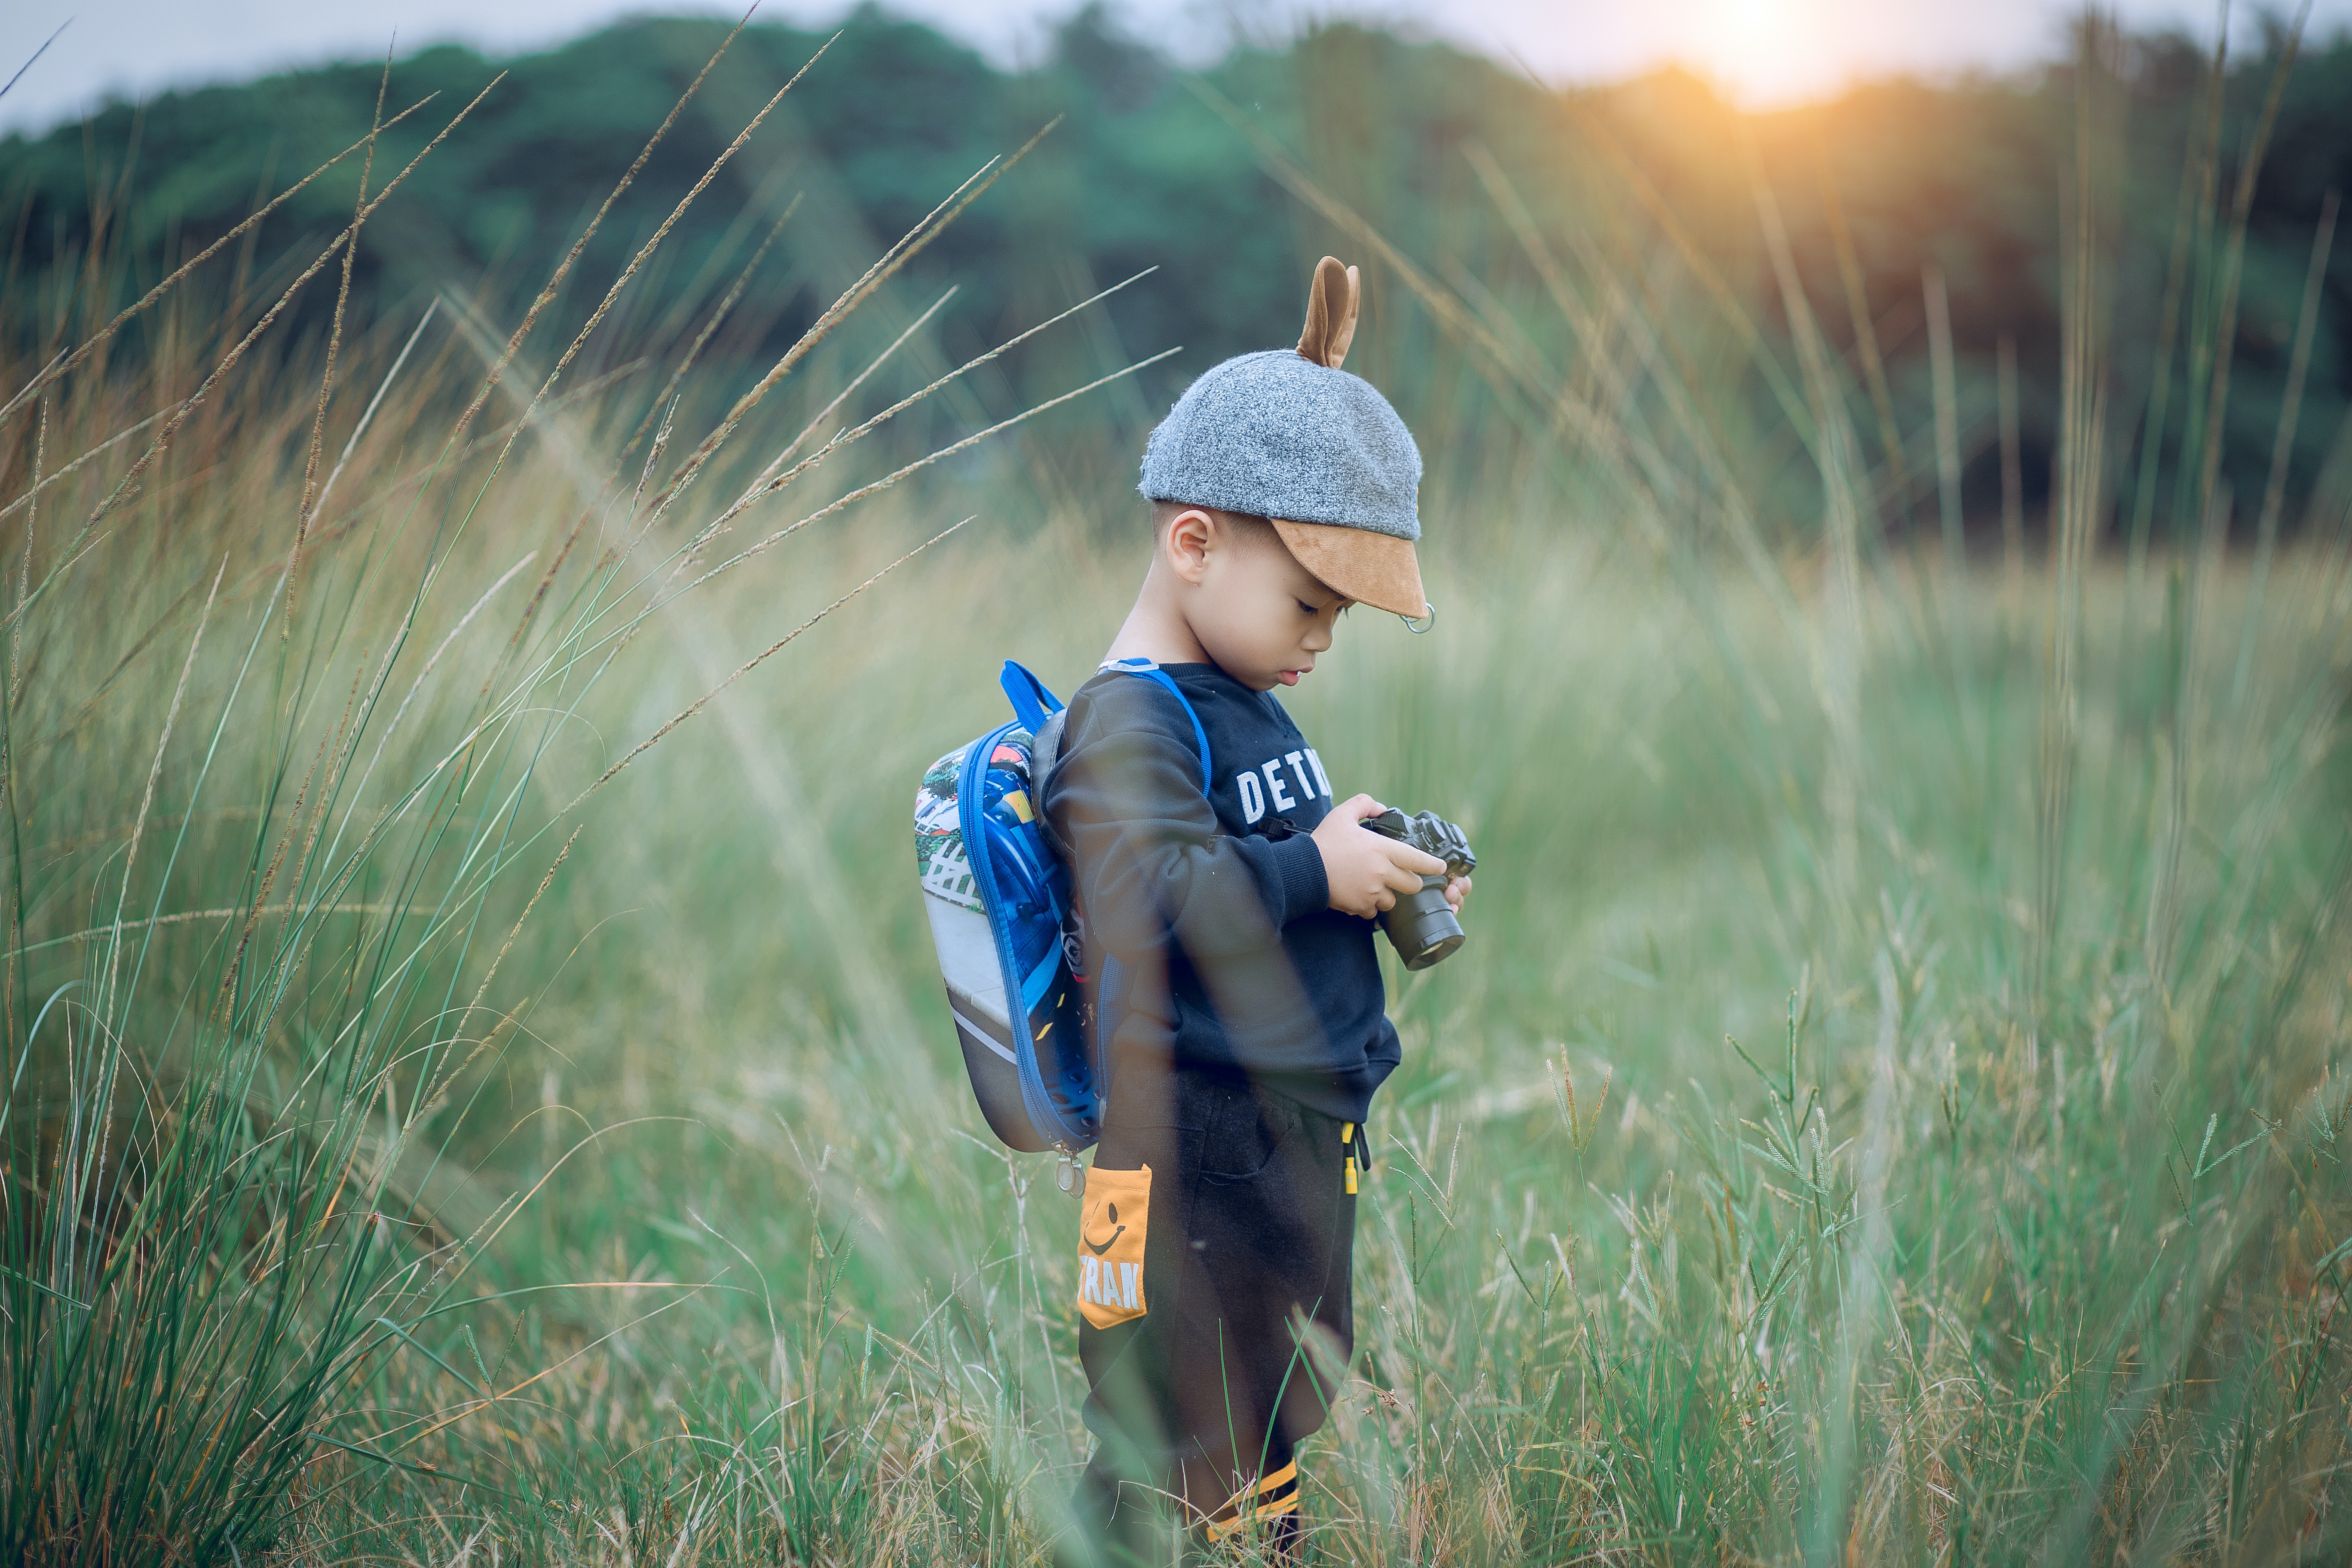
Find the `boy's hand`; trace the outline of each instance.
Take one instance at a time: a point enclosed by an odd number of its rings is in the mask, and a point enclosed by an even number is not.
[[[1392,908],[1401,894],[1420,890],[1423,876],[1443,874],[1446,864],[1434,857],[1360,826],[1365,819],[1380,815],[1388,808],[1367,795],[1359,795],[1340,804],[1315,828],[1312,837],[1321,856],[1329,890],[1329,907],[1360,918],[1371,918]],[[1448,886],[1449,901],[1453,901],[1453,887]],[[1458,879],[1466,893],[1466,879]]]
[[[1450,907],[1457,915],[1472,889],[1472,879],[1466,876],[1451,878],[1443,892]]]

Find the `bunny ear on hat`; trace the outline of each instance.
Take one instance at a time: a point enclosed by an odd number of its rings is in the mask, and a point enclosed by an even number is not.
[[[1306,321],[1297,351],[1301,357],[1331,369],[1341,369],[1355,331],[1360,298],[1360,270],[1327,255],[1320,259],[1313,274]]]

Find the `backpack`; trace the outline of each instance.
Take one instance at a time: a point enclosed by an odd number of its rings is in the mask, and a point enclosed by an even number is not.
[[[1126,974],[1113,961],[1095,985],[1084,973],[1083,925],[1074,900],[1070,869],[1055,851],[1037,804],[1058,752],[1065,714],[1061,701],[1022,665],[1007,660],[1000,679],[1015,717],[932,763],[919,786],[913,816],[919,883],[964,1063],[976,1099],[992,1132],[1015,1152],[1058,1153],[1057,1185],[1082,1194],[1084,1175],[1076,1156],[1097,1140],[1108,1088],[1101,1050],[1124,1010]],[[1102,668],[1151,680],[1174,696],[1192,724],[1205,795],[1211,776],[1206,732],[1175,682],[1149,660],[1129,658]]]

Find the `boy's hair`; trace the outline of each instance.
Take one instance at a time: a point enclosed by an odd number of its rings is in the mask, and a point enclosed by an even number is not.
[[[1196,510],[1209,513],[1237,534],[1262,542],[1270,538],[1278,542],[1278,535],[1268,519],[1254,514],[1182,501],[1158,500],[1150,503],[1151,523],[1155,539],[1172,519],[1183,511]]]

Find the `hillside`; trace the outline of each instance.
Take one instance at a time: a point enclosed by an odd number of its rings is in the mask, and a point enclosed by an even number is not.
[[[1894,422],[1907,443],[1932,422],[1921,267],[1933,261],[1948,279],[1972,513],[1999,503],[1990,435],[1998,340],[2017,345],[2028,498],[2042,490],[2055,422],[2061,187],[2074,154],[2070,73],[1937,88],[1890,81],[1821,108],[1748,118],[1675,73],[1587,93],[1551,94],[1477,57],[1346,26],[1317,31],[1279,52],[1240,52],[1192,81],[1087,11],[1064,26],[1049,60],[1007,74],[938,32],[859,10],[673,237],[628,303],[641,321],[705,301],[751,257],[772,216],[801,202],[720,349],[751,361],[798,331],[866,263],[985,162],[1055,124],[1038,149],[917,265],[908,295],[958,286],[940,331],[950,355],[1148,267],[1159,271],[1118,298],[1084,352],[1097,363],[1184,346],[1144,387],[1139,411],[1224,353],[1282,341],[1295,328],[1302,259],[1365,247],[1286,191],[1234,116],[1287,153],[1315,183],[1485,315],[1525,320],[1544,288],[1469,155],[1484,147],[1548,232],[1603,210],[1664,254],[1689,243],[1767,334],[1785,335],[1786,309],[1761,241],[1752,167],[1774,193],[1812,305],[1864,395],[1853,311],[1823,192],[1835,191],[1886,364]],[[438,96],[383,137],[376,169],[398,168],[495,77],[499,85],[383,206],[362,240],[355,282],[362,321],[413,317],[434,290],[455,286],[499,318],[515,313],[726,33],[711,21],[656,18],[615,26],[545,53],[498,61],[450,46],[397,59],[387,82],[389,112]],[[1,320],[28,351],[129,299],[286,184],[366,134],[381,67],[358,62],[173,95],[0,144],[0,200],[12,226]],[[2225,461],[2241,490],[2261,485],[2281,404],[2315,228],[2326,194],[2352,176],[2352,46],[2307,47],[2288,81],[2249,214]],[[2100,237],[2120,261],[2118,312],[2149,320],[2168,287],[2176,192],[2197,120],[2200,55],[2182,39],[2111,40],[2130,131],[2110,149],[2123,195]],[[581,276],[611,277],[763,100],[824,46],[824,36],[764,24],[743,31],[591,246]],[[251,244],[212,263],[210,287],[250,311],[349,217],[361,161],[353,158],[289,202]],[[2293,470],[2299,496],[2321,469],[2352,391],[2352,247],[2336,247],[2321,297]],[[2225,194],[2260,118],[2280,42],[2233,68],[2219,136]],[[2158,342],[2118,342],[2114,407],[2145,409]],[[2229,268],[2218,239],[2192,235],[2186,288],[2217,294]],[[1412,356],[1432,323],[1409,309],[1367,353]],[[318,288],[294,307],[292,333],[322,326],[332,291]],[[1391,267],[1369,268],[1374,314],[1404,298]],[[1045,360],[1040,386],[1071,368]]]

